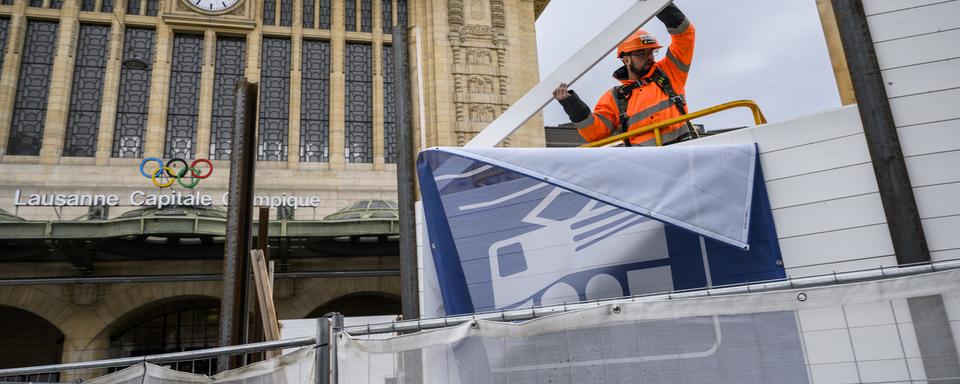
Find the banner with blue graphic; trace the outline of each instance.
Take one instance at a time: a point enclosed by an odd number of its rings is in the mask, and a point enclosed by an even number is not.
[[[434,148],[420,153],[418,165],[429,251],[433,261],[446,315],[525,307],[776,279],[785,277],[756,147],[747,145],[644,148],[547,149],[539,148]]]

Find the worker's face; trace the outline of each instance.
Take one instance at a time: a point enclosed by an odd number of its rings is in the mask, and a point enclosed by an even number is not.
[[[646,73],[654,63],[654,54],[652,49],[645,49],[643,50],[634,51],[626,54],[622,58],[624,64],[630,71],[639,76]]]

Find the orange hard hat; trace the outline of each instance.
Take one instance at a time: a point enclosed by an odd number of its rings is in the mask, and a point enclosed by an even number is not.
[[[624,54],[644,49],[658,49],[662,47],[658,42],[655,36],[642,29],[639,29],[628,38],[619,44],[617,48],[617,58],[622,57]]]

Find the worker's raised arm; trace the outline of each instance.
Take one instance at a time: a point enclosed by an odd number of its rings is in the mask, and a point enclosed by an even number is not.
[[[660,62],[660,67],[664,68],[674,87],[682,89],[685,84],[694,53],[695,37],[695,29],[687,17],[672,3],[662,10],[657,17],[666,27],[671,36],[671,43],[664,57]]]
[[[554,92],[554,96],[560,103],[582,137],[589,141],[595,141],[610,136],[616,126],[617,118],[616,105],[610,92],[604,92],[593,113],[574,91],[568,90],[566,84],[561,84]]]

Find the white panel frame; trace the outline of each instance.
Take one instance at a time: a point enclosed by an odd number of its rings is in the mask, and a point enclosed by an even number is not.
[[[553,98],[553,90],[562,83],[572,84],[605,57],[619,43],[652,18],[673,1],[669,0],[638,0],[602,31],[548,76],[530,90],[469,142],[464,147],[492,147],[497,145],[547,105]]]

